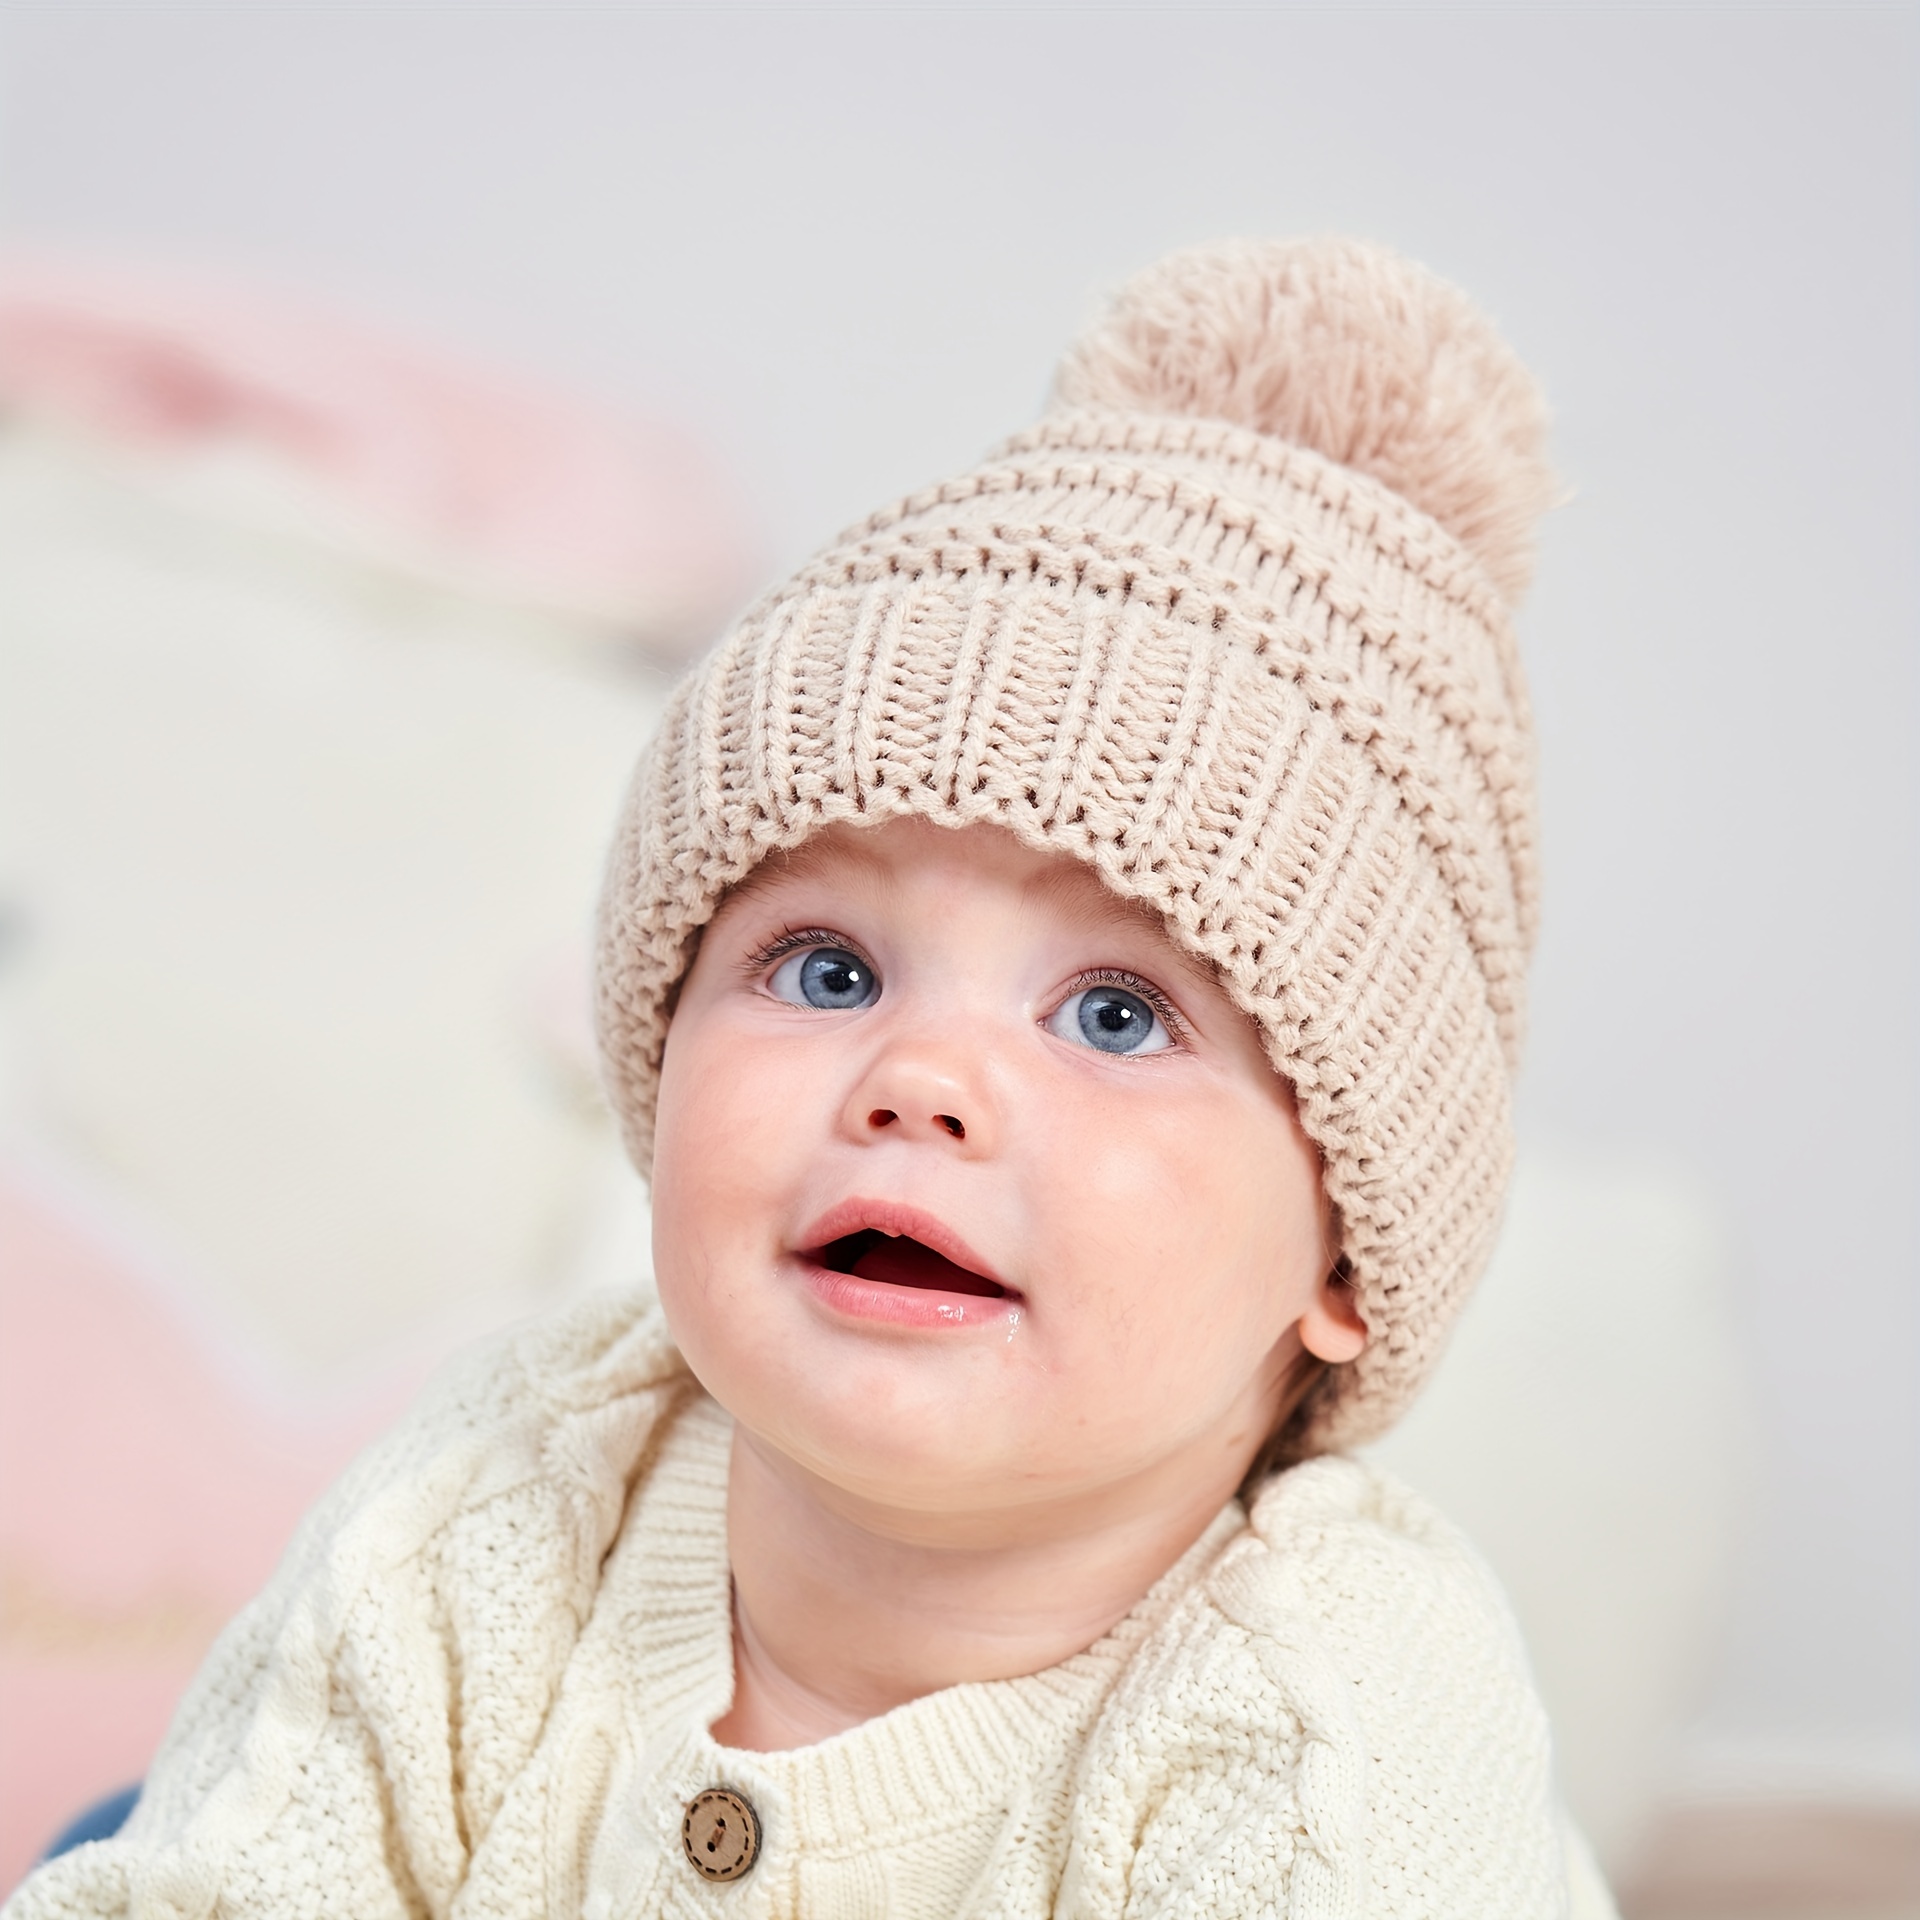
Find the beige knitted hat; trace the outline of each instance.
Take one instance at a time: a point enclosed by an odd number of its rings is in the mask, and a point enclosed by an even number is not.
[[[682,685],[636,776],[611,857],[598,941],[598,1024],[609,1090],[636,1164],[646,1169],[670,996],[721,897],[763,858],[835,821],[997,822],[1028,844],[1086,860],[1117,893],[1151,904],[1261,1028],[1323,1159],[1369,1344],[1311,1403],[1306,1449],[1353,1445],[1383,1431],[1413,1397],[1489,1251],[1510,1163],[1509,1097],[1536,901],[1532,731],[1508,610],[1527,582],[1532,524],[1554,496],[1537,389],[1485,318],[1456,290],[1394,255],[1349,241],[1220,245],[1175,255],[1138,277],[1066,359],[1047,415],[969,474],[905,500],[849,533],[753,609]]]

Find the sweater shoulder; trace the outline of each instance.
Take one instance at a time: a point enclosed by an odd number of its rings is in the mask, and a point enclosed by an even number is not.
[[[1445,1643],[1459,1653],[1471,1644],[1481,1657],[1527,1681],[1526,1655],[1510,1606],[1494,1574],[1465,1535],[1414,1489],[1377,1465],[1345,1456],[1326,1456],[1276,1476],[1250,1504],[1248,1539],[1271,1605],[1316,1623],[1332,1645],[1360,1663],[1422,1657]]]
[[[356,1461],[306,1523],[330,1535],[371,1523],[388,1535],[386,1554],[407,1554],[466,1511],[533,1482],[565,1486],[598,1502],[621,1497],[647,1433],[690,1384],[651,1291],[635,1290],[590,1299],[518,1324],[457,1354],[444,1364],[399,1421]]]
[[[1404,1483],[1377,1466],[1345,1457],[1326,1457],[1281,1475],[1252,1502],[1249,1528],[1214,1571],[1209,1594],[1221,1611],[1248,1631],[1306,1648],[1339,1680],[1368,1742],[1390,1774],[1411,1780],[1424,1769],[1451,1776],[1458,1768],[1494,1764],[1510,1788],[1549,1798],[1548,1731],[1519,1628],[1497,1579],[1462,1531]]]
[[[1413,1490],[1376,1465],[1330,1456],[1282,1474],[1252,1502],[1249,1529],[1222,1558],[1209,1584],[1212,1602],[1274,1666],[1301,1674],[1299,1698],[1317,1691],[1304,1677],[1316,1673],[1322,1724],[1363,1758],[1364,1845],[1371,1904],[1390,1914],[1452,1909],[1490,1915],[1552,1916],[1564,1912],[1566,1885],[1547,1724],[1517,1625],[1497,1580],[1463,1533]]]
[[[517,1324],[453,1356],[431,1380],[397,1430],[430,1447],[473,1432],[501,1438],[530,1428],[539,1429],[684,1378],[685,1370],[651,1290],[633,1289],[589,1298]]]

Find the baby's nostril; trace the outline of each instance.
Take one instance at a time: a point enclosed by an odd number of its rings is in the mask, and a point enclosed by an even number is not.
[[[957,1139],[965,1139],[965,1127],[961,1120],[951,1115],[938,1115],[937,1118],[950,1134]]]
[[[883,1109],[873,1109],[869,1115],[869,1124],[876,1129],[881,1129],[895,1122],[897,1114],[891,1110]]]

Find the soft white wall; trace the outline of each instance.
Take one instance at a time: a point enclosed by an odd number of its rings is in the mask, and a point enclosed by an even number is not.
[[[1054,356],[1103,288],[1168,245],[1221,233],[1355,229],[1419,254],[1487,302],[1551,389],[1576,502],[1553,523],[1525,631],[1544,735],[1549,896],[1524,1115],[1534,1139],[1658,1156],[1698,1183],[1728,1220],[1765,1447],[1748,1565],[1699,1752],[1783,1778],[1920,1777],[1920,1341],[1916,1341],[1914,925],[1914,18],[1911,11],[932,11],[91,7],[14,5],[5,24],[4,217],[11,234],[94,239],[249,263],[676,415],[717,442],[761,507],[771,567],[893,493],[958,466],[1034,411]]]

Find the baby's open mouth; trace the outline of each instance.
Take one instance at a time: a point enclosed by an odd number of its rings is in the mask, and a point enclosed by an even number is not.
[[[917,1289],[987,1297],[1005,1297],[1006,1289],[994,1280],[958,1265],[910,1236],[892,1236],[871,1227],[846,1235],[819,1248],[813,1256],[827,1270],[853,1275],[869,1281]]]

